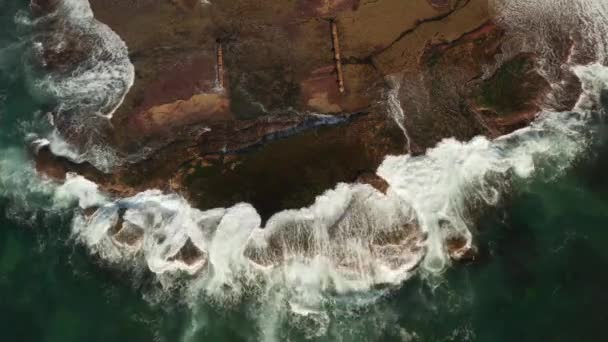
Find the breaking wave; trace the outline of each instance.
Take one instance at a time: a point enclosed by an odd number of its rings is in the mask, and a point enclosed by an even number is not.
[[[422,156],[389,156],[377,171],[391,185],[385,195],[368,185],[342,184],[318,197],[311,207],[277,213],[262,228],[260,216],[251,205],[242,203],[232,207],[201,211],[191,207],[185,199],[176,194],[164,194],[157,190],[146,191],[133,197],[116,200],[104,200],[93,215],[79,214],[74,221],[73,232],[76,238],[105,260],[118,263],[143,264],[158,277],[167,288],[173,288],[176,280],[187,278],[187,292],[196,298],[200,295],[227,305],[248,295],[259,296],[281,308],[284,300],[295,314],[315,320],[317,332],[329,323],[324,309],[335,295],[365,293],[386,285],[398,285],[416,273],[425,276],[438,276],[455,259],[473,247],[471,207],[497,204],[504,190],[514,182],[524,182],[532,178],[555,176],[570,165],[585,149],[592,137],[588,129],[594,115],[576,110],[562,113],[543,112],[531,126],[494,140],[479,137],[465,143],[448,138]],[[595,91],[597,85],[608,87],[608,69],[598,64],[575,68],[583,83]],[[455,251],[446,247],[449,240],[462,241]]]
[[[565,168],[584,150],[590,138],[587,131],[589,114],[576,112],[564,113],[543,112],[531,126],[494,140],[479,137],[465,143],[450,139],[445,140],[422,156],[389,156],[377,171],[391,185],[385,195],[368,185],[342,184],[318,197],[311,207],[277,213],[262,228],[260,215],[248,204],[203,211],[192,208],[185,199],[175,194],[164,194],[157,190],[146,191],[133,197],[106,203],[90,217],[78,216],[73,230],[87,245],[104,258],[115,261],[127,261],[135,257],[145,257],[150,270],[159,274],[175,271],[184,271],[207,278],[210,289],[240,289],[240,278],[276,273],[296,277],[285,281],[301,282],[300,276],[315,274],[313,286],[342,292],[366,290],[378,284],[398,284],[409,277],[421,260],[424,272],[439,273],[450,263],[444,242],[450,238],[465,238],[469,246],[472,239],[468,212],[472,203],[491,205],[498,203],[501,191],[514,179],[527,179],[548,169],[555,173]],[[608,73],[603,66],[594,65],[577,69],[581,76],[603,72],[605,86],[608,81]]]

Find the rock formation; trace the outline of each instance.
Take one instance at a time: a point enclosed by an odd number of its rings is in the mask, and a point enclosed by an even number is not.
[[[126,42],[135,71],[135,83],[112,118],[112,142],[127,162],[116,167],[111,174],[94,173],[90,167],[62,161],[42,153],[39,162],[41,171],[56,175],[62,170],[86,170],[87,176],[101,183],[106,190],[127,194],[153,187],[181,192],[201,209],[247,200],[267,214],[277,210],[307,205],[319,192],[341,181],[369,183],[384,192],[387,184],[370,176],[386,154],[421,153],[447,136],[465,140],[480,134],[496,136],[526,125],[538,110],[538,102],[550,86],[536,71],[534,55],[509,53],[503,50],[504,31],[494,23],[486,0],[264,0],[215,0],[207,2],[184,0],[141,0],[135,1],[89,0],[97,19],[111,27]],[[400,128],[387,113],[386,98],[392,82],[399,83],[397,99],[404,113]],[[32,11],[44,11],[49,1],[33,1]],[[339,40],[340,62],[335,63],[334,40]],[[341,68],[343,91],[335,68]],[[401,130],[407,131],[407,142]]]

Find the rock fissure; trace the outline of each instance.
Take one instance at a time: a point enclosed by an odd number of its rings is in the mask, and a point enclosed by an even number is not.
[[[458,0],[456,6],[448,12],[429,18],[418,20],[416,22],[413,26],[400,33],[398,36],[387,45],[376,51],[362,58],[357,58],[363,60],[372,59],[380,55],[392,47],[401,40],[405,37],[416,32],[418,28],[425,24],[436,22],[440,21],[452,15],[456,12],[464,8],[469,4],[471,0]],[[355,58],[357,57],[346,56],[345,59]]]

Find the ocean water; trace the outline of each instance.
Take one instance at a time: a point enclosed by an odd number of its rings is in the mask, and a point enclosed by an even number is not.
[[[58,144],[47,111],[54,102],[68,102],[56,116],[69,123],[94,120],[81,115],[78,99],[88,98],[92,90],[77,91],[64,74],[50,78],[28,71],[37,24],[23,12],[25,4],[15,0],[0,0],[0,269],[0,331],[3,341],[404,341],[572,341],[606,341],[608,267],[608,183],[604,176],[608,154],[604,121],[608,71],[605,67],[608,5],[600,1],[495,1],[501,22],[516,33],[525,32],[533,16],[535,25],[543,23],[525,47],[550,57],[552,49],[545,32],[572,30],[586,34],[581,49],[592,47],[592,63],[570,66],[583,82],[585,93],[572,111],[556,112],[547,107],[531,127],[491,141],[480,136],[467,143],[447,139],[422,157],[389,156],[378,171],[391,185],[388,196],[381,196],[368,187],[342,184],[320,196],[312,207],[278,213],[263,226],[256,210],[246,203],[202,212],[192,208],[181,196],[153,191],[122,199],[110,198],[85,179],[73,176],[63,185],[40,178],[34,171],[29,150],[35,140]],[[66,16],[70,25],[101,32],[102,48],[119,49],[108,63],[93,66],[86,60],[72,76],[99,75],[98,89],[128,87],[131,70],[123,62],[120,42],[88,15],[86,1],[67,1]],[[462,236],[479,247],[479,257],[472,263],[452,263],[440,244],[445,236]],[[142,227],[143,236],[136,246],[119,245],[108,232],[120,209],[126,209],[125,223]],[[389,247],[377,243],[378,237],[399,233],[404,225],[415,220],[429,238],[416,241],[414,248],[401,240]],[[114,155],[100,151],[97,142],[87,142],[85,151],[61,149],[67,157],[90,160],[105,168]],[[192,266],[172,259],[189,240],[204,253],[206,259]],[[120,91],[85,102],[87,110],[94,106],[107,116],[124,95]],[[467,215],[471,202],[483,207],[482,216],[473,222]],[[80,209],[96,205],[103,207],[89,219],[80,214]],[[549,57],[541,68],[550,81],[555,67]],[[393,97],[389,109],[400,105]]]

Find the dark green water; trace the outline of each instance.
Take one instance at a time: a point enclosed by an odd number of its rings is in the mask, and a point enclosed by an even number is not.
[[[608,148],[603,144],[566,174],[550,182],[537,182],[520,189],[506,200],[501,207],[487,214],[479,225],[477,238],[481,251],[480,258],[475,263],[451,267],[440,280],[428,281],[415,278],[388,292],[372,305],[341,304],[339,297],[334,308],[329,310],[331,322],[323,336],[307,338],[323,341],[600,341],[608,340],[608,211],[608,180],[605,176]],[[36,113],[39,106],[27,94],[24,80],[10,69],[0,68],[0,161],[0,175],[0,261],[0,341],[255,341],[261,339],[260,313],[247,303],[226,307],[219,303],[212,304],[162,292],[158,283],[146,272],[121,269],[102,263],[72,239],[70,233],[71,211],[50,209],[50,194],[26,190],[28,173],[19,171],[29,167],[24,145],[25,134],[41,128],[31,122],[43,120],[43,116]],[[13,22],[14,13],[21,4],[0,0],[0,49],[5,52],[0,62],[7,62],[6,47],[17,40]],[[274,328],[278,340],[300,341],[307,337],[302,328],[312,324],[304,319],[298,324],[284,316]]]

